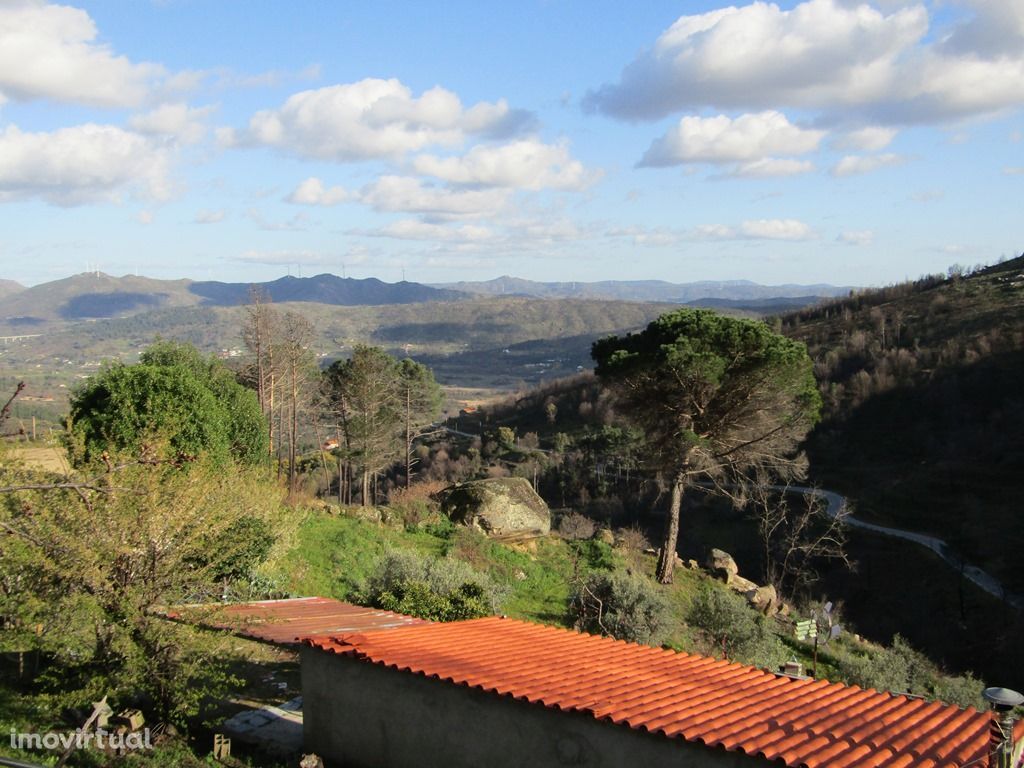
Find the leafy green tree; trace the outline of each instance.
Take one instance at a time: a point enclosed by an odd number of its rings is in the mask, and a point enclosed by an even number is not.
[[[67,424],[72,457],[79,462],[93,461],[103,454],[129,453],[138,456],[146,445],[163,440],[173,455],[207,455],[216,462],[234,460],[244,464],[255,464],[264,460],[267,452],[265,422],[255,395],[237,382],[231,372],[216,359],[203,357],[193,346],[172,342],[159,342],[143,353],[137,365],[111,364],[72,395]]]
[[[5,544],[0,549],[0,611],[9,627],[0,633],[0,651],[33,650],[45,661],[39,683],[68,706],[82,706],[108,693],[114,703],[142,702],[158,719],[179,722],[197,712],[204,700],[224,694],[234,643],[228,638],[164,619],[161,612],[178,604],[216,601],[232,580],[249,578],[251,568],[266,557],[283,524],[276,492],[258,470],[238,469],[230,474],[208,460],[199,460],[186,472],[170,463],[144,457],[93,475],[77,472],[50,482],[35,473],[0,465],[0,526]],[[214,620],[210,610],[196,617]]]
[[[401,430],[403,414],[401,408],[400,379],[397,361],[379,348],[360,345],[355,347],[351,358],[334,363],[324,374],[325,395],[332,410],[338,418],[345,445],[345,452],[361,473],[362,505],[371,504],[371,480],[374,475],[392,464],[399,454],[400,444],[396,439]]]
[[[687,487],[697,481],[711,481],[725,491],[725,481],[740,482],[747,472],[758,471],[786,478],[797,475],[800,467],[793,456],[795,447],[818,417],[821,403],[805,346],[772,332],[764,323],[725,317],[707,310],[684,309],[658,317],[643,332],[599,340],[591,347],[598,378],[613,391],[619,413],[644,433],[646,461],[671,485],[671,501],[657,573],[660,582],[671,583],[678,538],[680,506]]]
[[[405,451],[405,486],[410,487],[413,467],[415,460],[413,454],[413,441],[439,417],[443,400],[443,393],[432,372],[427,366],[407,358],[400,361],[398,370],[400,407],[403,411]]]

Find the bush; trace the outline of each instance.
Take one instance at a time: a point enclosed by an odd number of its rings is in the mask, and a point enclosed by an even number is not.
[[[406,530],[416,530],[432,518],[436,519],[439,515],[440,507],[433,498],[436,493],[444,487],[444,482],[435,481],[419,482],[409,487],[392,488],[387,496],[390,514],[401,521]]]
[[[591,573],[570,597],[569,613],[577,629],[618,639],[659,646],[667,635],[671,625],[670,609],[667,599],[651,581],[643,577],[620,571],[609,573]]]
[[[787,655],[786,649],[776,635],[770,631],[763,616],[749,607],[743,598],[726,590],[703,584],[697,593],[686,618],[687,622],[698,629],[704,637],[706,653],[720,653],[727,659],[739,661],[747,664],[775,669],[786,661]]]
[[[575,512],[571,512],[561,517],[559,522],[558,531],[563,538],[572,541],[591,539],[594,535],[596,528],[594,521],[582,514]]]
[[[614,569],[615,565],[613,550],[610,544],[594,539],[580,541],[573,541],[568,544],[576,558],[584,564],[588,570],[598,570],[609,571]]]
[[[485,575],[477,572],[464,563],[449,558],[433,558],[410,551],[397,550],[385,553],[361,593],[361,600],[376,607],[439,622],[482,617],[495,614],[504,597],[503,591]]]

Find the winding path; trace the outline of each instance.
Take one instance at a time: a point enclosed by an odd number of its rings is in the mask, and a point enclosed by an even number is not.
[[[858,519],[848,514],[844,521],[852,527],[914,542],[931,550],[950,566],[987,593],[1005,601],[1018,610],[1024,610],[1024,596],[1010,593],[999,580],[979,567],[963,562],[945,541],[934,536],[883,526]],[[801,486],[790,486],[788,490],[820,499],[826,503],[826,513],[834,519],[846,508],[847,502],[845,497],[833,491]],[[776,490],[786,490],[786,486],[771,486]]]

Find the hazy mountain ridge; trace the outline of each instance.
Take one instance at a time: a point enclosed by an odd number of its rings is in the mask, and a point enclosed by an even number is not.
[[[714,298],[742,301],[776,298],[810,297],[812,301],[820,298],[846,295],[851,290],[849,286],[837,286],[825,284],[802,285],[798,284],[764,285],[745,280],[713,281],[701,281],[689,283],[674,283],[658,280],[580,282],[541,282],[506,276],[487,281],[471,281],[431,284],[436,287],[483,295],[521,295],[542,298],[595,298],[613,300],[648,301],[660,301],[683,304],[697,300]]]
[[[131,316],[158,309],[197,306],[237,306],[248,302],[253,286],[275,302],[307,302],[340,306],[392,305],[467,299],[469,295],[407,282],[388,284],[374,278],[363,279],[341,278],[327,274],[308,278],[286,277],[263,283],[228,283],[212,281],[164,280],[129,275],[118,277],[96,272],[79,274],[67,278],[13,291],[7,295],[0,311],[0,330],[23,334],[28,329],[47,329],[68,323]]]
[[[421,303],[435,301],[454,301],[470,298],[465,293],[408,282],[387,283],[375,278],[360,279],[340,277],[326,273],[307,278],[289,276],[265,283],[227,283],[215,281],[192,282],[188,290],[204,299],[206,303],[217,306],[241,305],[249,301],[251,289],[255,287],[264,292],[275,302],[307,302],[345,306],[364,306]]]
[[[25,286],[12,280],[0,279],[0,299],[2,299],[20,292],[26,290]]]
[[[675,284],[662,281],[607,281],[596,283],[545,283],[508,277],[477,283],[469,282],[435,286],[409,282],[387,283],[375,278],[343,278],[327,273],[305,278],[289,276],[261,283],[180,280],[163,280],[131,275],[117,277],[98,272],[84,273],[27,288],[10,281],[0,282],[0,331],[13,334],[51,330],[69,323],[133,316],[154,310],[196,306],[223,307],[246,304],[254,287],[276,303],[295,302],[337,306],[388,306],[461,301],[490,297],[642,302],[693,303],[727,309],[760,312],[777,312],[817,302],[820,298],[846,294],[848,288],[825,285],[792,285],[766,286],[746,281],[708,281],[686,284]]]

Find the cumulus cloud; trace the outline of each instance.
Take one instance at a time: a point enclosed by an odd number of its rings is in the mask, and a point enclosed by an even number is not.
[[[352,196],[350,192],[342,187],[338,186],[326,188],[321,180],[315,177],[309,177],[299,184],[297,188],[285,199],[290,203],[305,205],[333,206],[350,200]]]
[[[606,233],[612,237],[630,237],[635,245],[660,247],[695,241],[765,240],[802,241],[815,239],[818,235],[807,223],[793,219],[760,219],[744,221],[738,225],[714,224],[703,224],[687,229],[631,227],[611,230]]]
[[[653,47],[624,68],[618,82],[604,85],[585,96],[584,107],[624,119],[659,119],[675,112],[709,106],[744,110],[785,107],[821,110],[830,120],[892,125],[946,121],[994,113],[1024,104],[1024,27],[1020,0],[962,0],[971,13],[931,30],[928,8],[923,4],[848,2],[841,0],[806,0],[785,11],[773,3],[759,2],[681,17],[658,37]]]
[[[169,159],[168,152],[141,135],[108,125],[85,124],[49,132],[25,132],[14,126],[9,126],[0,133],[0,201],[37,198],[62,206],[69,206],[101,201],[118,200],[127,189],[152,199],[167,199],[171,191],[168,179]]]
[[[811,239],[815,236],[813,230],[806,223],[791,219],[782,220],[776,219],[762,219],[742,222],[738,232],[743,238],[750,239],[788,240],[794,241]]]
[[[494,236],[493,231],[487,227],[466,224],[457,226],[451,226],[410,219],[403,219],[375,229],[352,230],[350,234],[374,237],[382,237],[405,240],[415,240],[438,241],[454,243],[475,243],[491,240]]]
[[[426,185],[419,179],[407,177],[388,175],[365,187],[360,194],[360,200],[378,211],[416,213],[441,216],[470,216],[493,215],[505,206],[508,200],[508,191],[501,189],[456,189]]]
[[[836,140],[833,144],[838,150],[876,152],[885,148],[890,144],[897,134],[897,130],[887,127],[870,126],[850,131]]]
[[[135,63],[112,52],[108,46],[97,42],[97,26],[86,12],[72,7],[48,4],[35,0],[11,0],[0,5],[0,95],[18,101],[42,99],[104,107],[133,107],[143,102],[155,81],[166,74],[162,67],[148,63]]]
[[[811,161],[793,159],[765,158],[736,166],[728,175],[733,177],[752,178],[771,178],[798,175],[814,171],[815,167]]]
[[[498,145],[477,145],[464,155],[456,157],[440,157],[432,155],[421,155],[413,159],[412,165],[415,172],[458,184],[533,190],[549,189],[566,190],[580,190],[595,182],[599,174],[587,170],[580,162],[572,158],[567,143],[547,144],[537,139],[529,138]]]
[[[458,146],[469,134],[487,137],[504,135],[530,120],[528,113],[512,110],[504,100],[493,103],[482,102],[466,109],[455,93],[437,86],[416,97],[409,88],[396,79],[371,79],[303,91],[292,96],[278,109],[260,111],[251,118],[247,129],[239,133],[223,131],[217,136],[223,143],[267,145],[302,156],[335,161],[355,161],[374,158],[393,158],[432,146]]]
[[[831,170],[832,176],[843,177],[869,173],[882,168],[903,165],[907,159],[895,153],[885,153],[887,154],[861,156],[855,155],[848,155],[839,160]]]
[[[841,232],[837,238],[837,241],[848,245],[859,246],[870,245],[874,240],[874,232],[870,230],[854,230]]]
[[[777,155],[800,155],[816,150],[826,132],[817,130],[804,129],[790,123],[786,116],[776,111],[765,111],[733,118],[723,115],[706,118],[691,116],[684,117],[662,137],[654,141],[641,160],[639,165],[655,167],[689,163],[722,163],[742,161],[754,161]]]
[[[170,137],[184,144],[193,144],[203,140],[207,130],[205,120],[213,111],[212,107],[190,107],[183,102],[163,104],[148,112],[132,116],[129,121],[129,127],[142,134]]]

